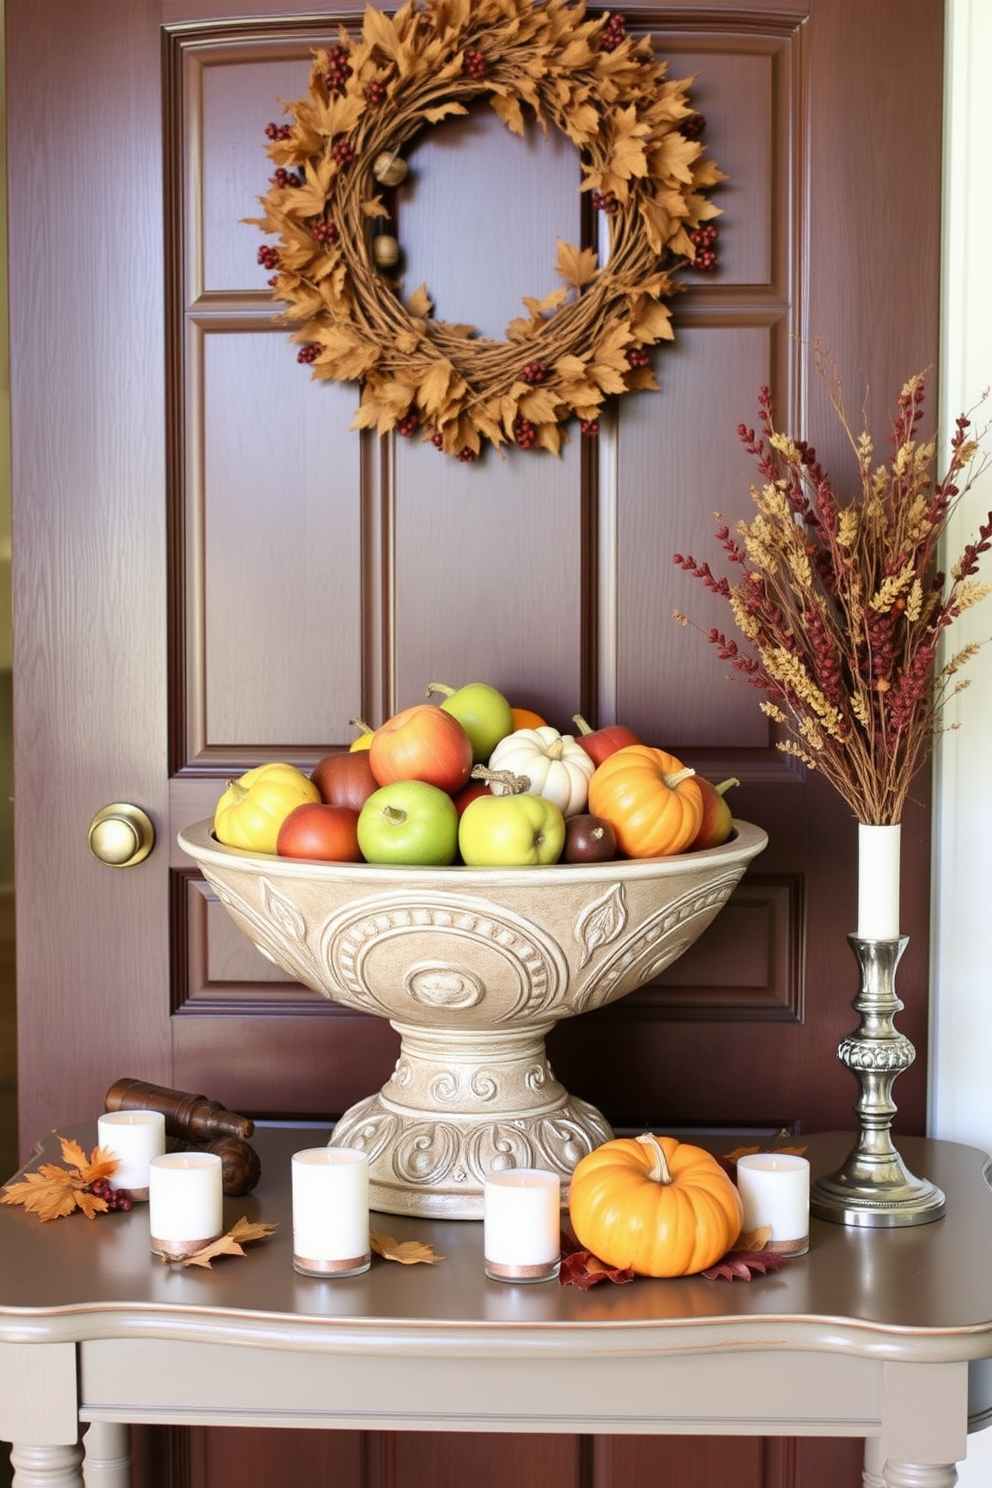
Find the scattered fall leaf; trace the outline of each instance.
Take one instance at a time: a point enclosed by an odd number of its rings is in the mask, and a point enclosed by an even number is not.
[[[398,1262],[405,1265],[421,1263],[434,1264],[446,1258],[435,1253],[431,1245],[414,1240],[400,1242],[393,1237],[370,1229],[370,1245],[373,1252],[384,1259]]]
[[[731,1250],[712,1266],[699,1273],[707,1279],[716,1279],[751,1281],[755,1274],[763,1274],[780,1269],[785,1259],[781,1254],[764,1250],[757,1251]]]
[[[277,1229],[278,1225],[251,1221],[243,1217],[238,1219],[229,1231],[224,1235],[190,1255],[181,1258],[180,1264],[184,1266],[195,1265],[210,1269],[213,1260],[226,1255],[245,1256],[244,1245],[267,1238]],[[162,1257],[167,1263],[169,1258]]]
[[[619,1268],[611,1268],[588,1250],[575,1250],[563,1256],[559,1273],[559,1281],[562,1286],[573,1285],[585,1291],[606,1280],[620,1285],[634,1279],[633,1267]]]
[[[105,1149],[94,1147],[89,1157],[75,1140],[60,1137],[61,1154],[67,1168],[45,1162],[36,1171],[26,1174],[24,1180],[4,1186],[0,1203],[21,1206],[38,1215],[42,1222],[66,1216],[78,1209],[90,1218],[109,1209],[106,1200],[88,1191],[89,1185],[98,1179],[109,1178],[116,1170],[119,1161]]]

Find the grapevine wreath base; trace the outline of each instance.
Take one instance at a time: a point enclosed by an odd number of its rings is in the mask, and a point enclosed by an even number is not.
[[[559,451],[571,416],[592,434],[606,398],[635,389],[657,388],[645,348],[673,337],[668,300],[677,288],[672,275],[687,263],[713,267],[716,209],[703,193],[724,175],[704,154],[698,137],[703,120],[690,109],[686,81],[668,81],[649,39],[631,39],[619,15],[587,16],[583,0],[430,0],[404,4],[393,17],[368,6],[358,39],[342,28],[337,43],[315,52],[307,97],[284,106],[292,122],[268,125],[269,155],[277,168],[254,224],[279,240],[259,250],[259,262],[276,271],[269,284],[315,378],[362,384],[354,427],[421,435],[449,454],[473,460],[485,442]],[[575,144],[581,161],[581,187],[609,226],[609,253],[602,267],[594,251],[558,241],[556,272],[564,283],[543,299],[522,298],[527,313],[509,324],[505,342],[479,337],[473,327],[437,319],[425,284],[404,298],[403,283],[390,275],[401,253],[391,232],[388,194],[408,173],[403,151],[425,127],[466,112],[485,98],[510,130],[523,136],[528,109],[546,133],[551,124]]]

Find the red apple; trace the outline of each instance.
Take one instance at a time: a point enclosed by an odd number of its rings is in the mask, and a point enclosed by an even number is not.
[[[470,802],[479,796],[491,794],[491,788],[487,781],[470,779],[468,783],[460,790],[454,793],[453,798],[459,818]]]
[[[401,711],[386,721],[374,733],[369,752],[372,771],[380,786],[414,780],[430,784],[447,793],[454,794],[466,784],[473,765],[473,748],[470,738],[461,723],[448,711],[433,704],[419,704]]]
[[[282,856],[326,861],[361,862],[362,854],[358,841],[357,826],[360,813],[347,807],[327,805],[322,802],[310,802],[294,808],[282,823],[277,838],[277,853]]]
[[[593,730],[580,713],[572,717],[578,731],[575,736],[576,740],[586,752],[597,766],[617,750],[633,745],[639,745],[643,741],[626,725],[616,724]]]
[[[697,773],[695,778],[701,790],[703,805],[703,817],[699,831],[685,851],[691,851],[719,846],[729,839],[732,829],[732,812],[725,798],[725,791],[740,784],[737,778],[732,777],[715,786]]]
[[[351,751],[330,754],[318,761],[311,773],[311,780],[318,790],[322,801],[327,805],[348,807],[357,813],[368,798],[378,787],[378,782],[372,772],[368,750]]]
[[[617,855],[616,838],[612,826],[603,819],[590,813],[582,813],[567,819],[565,841],[561,862],[570,863],[593,863],[613,860]]]

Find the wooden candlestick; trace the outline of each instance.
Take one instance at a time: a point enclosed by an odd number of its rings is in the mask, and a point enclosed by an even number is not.
[[[104,1107],[108,1111],[139,1109],[159,1111],[165,1116],[167,1135],[206,1143],[227,1135],[247,1140],[254,1133],[254,1123],[251,1119],[232,1112],[204,1096],[159,1086],[133,1078],[123,1078],[116,1081],[107,1092]]]

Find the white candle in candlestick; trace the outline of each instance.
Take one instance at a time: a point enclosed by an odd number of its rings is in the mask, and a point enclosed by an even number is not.
[[[560,1264],[560,1217],[561,1199],[559,1174],[539,1169],[510,1169],[490,1174],[484,1182],[484,1242],[485,1274],[496,1281],[538,1281],[556,1278]]]
[[[369,1224],[369,1166],[367,1154],[361,1150],[329,1147],[300,1150],[292,1156],[292,1198],[294,1269],[303,1274],[327,1276],[351,1276],[368,1270],[371,1260]]]
[[[804,1253],[808,1248],[810,1176],[808,1160],[797,1154],[758,1153],[741,1156],[737,1162],[737,1185],[743,1206],[743,1231],[747,1233],[770,1226],[772,1232],[767,1245],[768,1250],[794,1255]]]
[[[148,1197],[150,1160],[165,1153],[165,1122],[163,1113],[147,1110],[129,1110],[106,1113],[98,1118],[98,1146],[118,1159],[117,1166],[109,1181],[113,1189],[125,1189],[136,1199],[142,1201]]]
[[[900,936],[900,849],[901,829],[899,824],[873,825],[858,823],[858,939],[893,940]]]
[[[218,1238],[223,1232],[222,1158],[212,1153],[166,1153],[152,1158],[149,1165],[149,1223],[152,1251],[173,1258],[184,1256]]]

